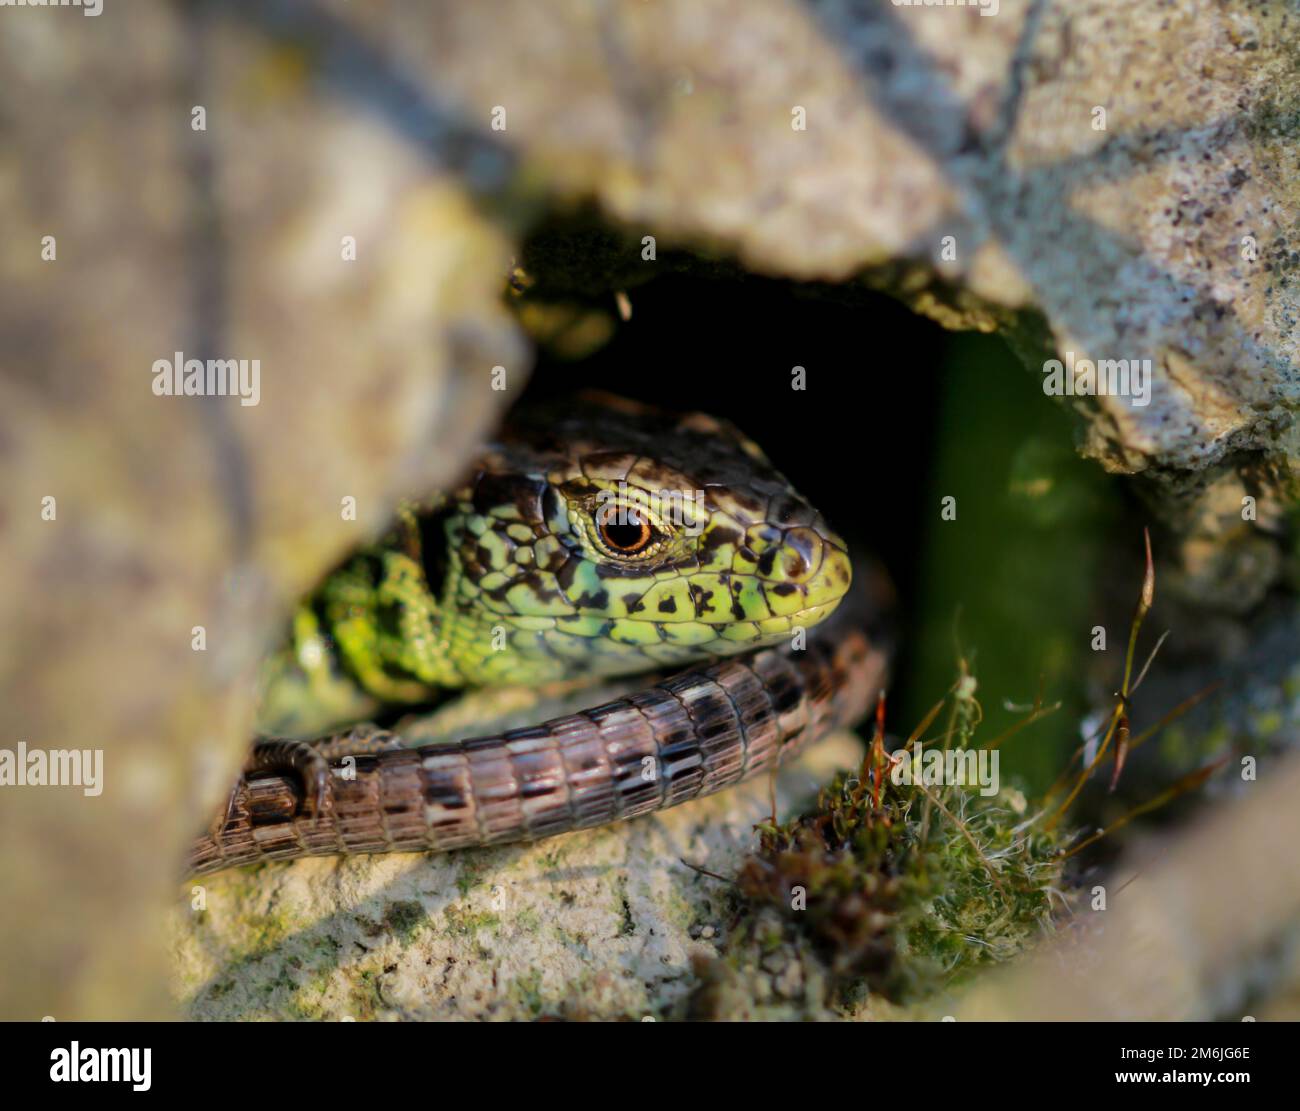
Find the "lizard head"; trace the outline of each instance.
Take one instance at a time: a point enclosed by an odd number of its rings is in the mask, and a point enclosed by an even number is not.
[[[830,615],[850,587],[851,567],[846,545],[775,469],[756,445],[728,423],[700,414],[672,414],[611,397],[587,395],[560,408],[540,409],[517,418],[483,458],[446,521],[452,576],[443,589],[444,632],[468,682],[537,682],[574,674],[617,674],[666,667],[782,643]]]

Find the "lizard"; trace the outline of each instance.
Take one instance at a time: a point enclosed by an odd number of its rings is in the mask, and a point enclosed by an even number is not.
[[[846,544],[745,435],[729,422],[700,413],[678,414],[607,395],[587,394],[563,404],[520,410],[482,451],[456,489],[401,506],[390,532],[345,560],[296,611],[287,643],[264,671],[258,738],[226,808],[191,846],[187,868],[194,875],[261,860],[362,852],[435,851],[534,839],[632,817],[698,797],[774,767],[790,753],[863,716],[885,679],[889,647],[882,631],[883,585],[875,573],[856,576]],[[423,744],[368,722],[381,710],[519,688],[557,692],[571,713],[482,735]],[[622,677],[622,694],[583,706],[583,693]],[[627,678],[649,672],[653,677],[629,692]]]

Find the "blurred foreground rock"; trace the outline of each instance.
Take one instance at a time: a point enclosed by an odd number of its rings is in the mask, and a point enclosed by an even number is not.
[[[1023,354],[1039,387],[1045,359],[1150,361],[1152,380],[1136,397],[1077,397],[1085,451],[1114,471],[1143,474],[1154,509],[1183,536],[1220,540],[1242,528],[1242,494],[1256,497],[1259,528],[1275,528],[1297,452],[1291,421],[1300,393],[1300,26],[1286,6],[1200,0],[1148,7],[1109,0],[992,4],[992,16],[969,9],[830,0],[805,5],[774,0],[535,4],[508,0],[419,11],[391,1],[358,25],[476,121],[506,112],[500,137],[552,189],[571,198],[592,197],[635,233],[733,254],[749,269],[793,278],[844,281],[859,275],[951,327],[1002,330]],[[1197,585],[1267,581],[1268,566],[1223,566],[1200,555]],[[351,17],[345,0],[331,0],[341,22]]]
[[[732,257],[755,272],[883,287],[948,326],[1003,331],[1024,355],[1038,390],[1047,357],[1152,360],[1150,401],[1077,397],[1085,450],[1112,470],[1142,474],[1153,504],[1184,542],[1185,592],[1231,605],[1255,604],[1286,565],[1275,544],[1294,466],[1300,214],[1300,24],[1288,7],[1193,0],[1176,6],[1003,0],[997,13],[830,0],[642,0],[410,4],[238,3],[111,4],[93,20],[74,10],[6,9],[0,15],[0,304],[4,578],[0,582],[0,689],[8,746],[104,748],[107,786],[97,799],[69,789],[9,793],[0,812],[0,890],[10,911],[0,926],[0,1015],[121,1018],[164,1012],[162,934],[183,844],[237,767],[251,722],[251,673],[294,595],[383,521],[398,495],[443,485],[521,385],[530,358],[499,298],[518,237],[547,205],[591,198],[639,239]],[[630,1013],[663,1005],[683,964],[696,875],[663,863],[664,851],[739,834],[753,815],[737,797],[731,822],[709,833],[676,816],[584,836],[564,843],[447,862],[309,863],[224,881],[203,925],[179,940],[183,988],[194,1014],[413,1014],[550,1012],[566,990],[570,1013]],[[155,397],[151,365],[171,356],[260,360],[261,401]],[[552,926],[526,898],[563,899],[547,878],[559,867],[606,869],[584,892],[590,916]],[[307,991],[276,944],[291,936],[328,954]],[[445,889],[477,868],[503,888],[510,925],[471,881],[457,904]],[[496,944],[527,936],[527,911],[548,924],[530,968]],[[506,974],[516,1002],[485,998],[474,960]],[[259,943],[246,914],[284,915]],[[383,981],[385,946],[400,956],[397,982]],[[496,365],[507,368],[507,392],[488,385]]]

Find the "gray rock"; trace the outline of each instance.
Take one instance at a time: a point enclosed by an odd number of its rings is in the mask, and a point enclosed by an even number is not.
[[[769,814],[769,785],[765,779],[657,815],[531,845],[439,855],[307,860],[203,878],[203,908],[174,911],[175,988],[192,1019],[395,1019],[662,1018],[679,1012],[696,986],[694,963],[719,956],[720,939],[705,934],[730,913],[730,885],[688,867],[684,861],[726,877],[752,847],[752,826]],[[813,749],[778,777],[777,804],[782,811],[808,800],[835,769],[861,760],[862,745],[849,734],[839,734]],[[776,978],[786,999],[797,995],[802,973]]]
[[[70,11],[9,11],[0,45],[0,212],[0,330],[8,354],[0,391],[0,453],[8,477],[0,587],[0,688],[14,742],[104,750],[110,787],[92,806],[66,792],[25,792],[0,809],[0,888],[7,906],[45,908],[39,931],[21,914],[0,923],[0,1014],[92,1018],[164,1014],[162,918],[192,822],[219,798],[249,737],[253,671],[294,597],[384,520],[399,495],[444,484],[521,384],[530,357],[498,296],[519,237],[548,202],[591,198],[636,236],[733,257],[753,272],[883,287],[948,326],[1002,330],[1025,356],[1036,390],[1052,354],[1152,360],[1151,402],[1075,397],[1083,449],[1113,471],[1141,475],[1153,505],[1182,540],[1185,590],[1232,607],[1253,604],[1287,565],[1273,539],[1288,501],[1296,444],[1299,103],[1295,18],[1284,7],[1191,0],[1178,6],[1006,1],[991,19],[967,9],[759,0],[470,4],[272,5],[240,0],[224,5],[114,5],[98,20]],[[506,920],[472,879],[458,903],[447,894],[471,863],[314,862],[211,883],[205,921],[179,930],[180,984],[193,1014],[266,1014],[623,1013],[667,1006],[686,977],[698,876],[660,863],[668,846],[734,847],[753,815],[739,797],[715,804],[716,835],[673,816],[585,837],[605,880],[584,887],[579,941],[547,928],[546,846],[477,858],[501,888]],[[158,398],[150,390],[152,364],[175,353],[260,359],[262,400]],[[480,966],[514,989],[513,1003],[484,993]],[[509,392],[485,385],[493,365],[509,369]],[[626,888],[633,934],[622,929],[618,884]],[[207,109],[207,131],[190,130],[194,106]],[[57,262],[40,258],[45,235],[57,239]],[[42,498],[57,499],[57,520],[41,520]],[[1242,520],[1242,497],[1256,498],[1257,520]],[[341,498],[356,497],[356,520],[341,518]],[[356,262],[340,257],[346,235],[357,240]]]

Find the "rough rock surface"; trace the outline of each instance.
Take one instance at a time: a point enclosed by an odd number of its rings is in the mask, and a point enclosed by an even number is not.
[[[441,855],[309,860],[205,877],[186,897],[189,905],[174,912],[177,992],[191,1017],[202,1019],[396,1019],[663,1018],[682,1012],[696,986],[693,962],[718,956],[733,914],[727,882],[692,870],[683,860],[721,876],[733,874],[741,856],[753,848],[752,825],[770,814],[769,779],[762,780],[631,823],[572,834],[541,843]],[[836,769],[861,760],[862,745],[848,733],[829,738],[782,771],[777,781],[777,807],[806,804]]]
[[[1122,398],[1085,399],[1086,450],[1118,471],[1150,471],[1161,489],[1190,496],[1225,464],[1286,459],[1295,445],[1281,436],[1300,397],[1300,57],[1295,49],[1300,17],[1290,6],[1198,0],[1137,6],[1111,1],[1001,3],[989,19],[974,10],[829,0],[805,6],[776,0],[545,5],[509,0],[499,5],[453,5],[421,13],[390,2],[368,28],[472,119],[508,112],[500,137],[557,191],[596,196],[611,214],[639,230],[717,244],[755,270],[804,278],[842,279],[891,261],[884,283],[948,324],[1004,326],[1021,336],[1035,371],[1051,347],[1084,359],[1151,359],[1155,378],[1149,404],[1135,407]],[[1040,314],[1047,326],[1034,343],[1027,338]]]
[[[1157,507],[1184,538],[1188,589],[1239,600],[1247,577],[1259,593],[1283,564],[1271,547],[1296,449],[1300,92],[1295,5],[1197,0],[1149,4],[1002,0],[998,13],[847,0],[687,0],[413,5],[237,2],[106,6],[96,20],[72,10],[4,9],[0,37],[0,285],[5,374],[0,382],[0,453],[6,473],[0,662],[7,745],[104,748],[110,787],[96,800],[68,791],[23,791],[0,811],[0,889],[8,906],[43,908],[39,932],[20,914],[0,923],[0,1014],[119,1018],[163,1011],[161,936],[181,845],[237,765],[251,716],[249,675],[294,594],[381,522],[398,494],[442,483],[510,397],[485,385],[494,364],[519,386],[529,358],[498,298],[515,237],[548,202],[592,198],[637,235],[734,256],[756,272],[879,284],[951,327],[1002,328],[1023,350],[1037,388],[1049,353],[1153,360],[1151,404],[1079,398],[1085,449],[1112,469],[1146,474]],[[413,951],[406,941],[372,941],[359,915],[448,957],[456,940],[441,880],[469,865],[386,862],[273,869],[219,888],[287,918],[291,934]],[[243,959],[259,983],[290,983],[268,1009],[364,1010],[362,994],[335,971],[303,1002],[291,968],[251,940],[242,911],[209,903],[208,920],[177,942],[194,1013],[230,1013],[254,1000],[222,992],[222,961]],[[657,860],[698,818],[669,818],[581,839],[610,865],[590,904],[611,911],[620,881],[645,911],[633,930],[688,912],[698,877]],[[490,857],[516,925],[532,915],[557,961],[617,969],[635,944],[602,920],[570,951],[548,914],[555,906],[542,847]],[[261,404],[154,397],[149,367],[172,353],[262,360]],[[657,1010],[680,989],[632,964],[647,990],[590,986],[590,1010]],[[500,930],[466,925],[459,941],[464,965]],[[420,1012],[412,978],[384,1012]],[[542,978],[519,998],[558,1001],[557,982]],[[646,949],[681,965],[681,939]],[[1241,495],[1259,498],[1258,523],[1242,523]],[[356,262],[341,261],[340,242],[356,236]],[[57,262],[41,259],[45,235],[57,239]],[[192,131],[193,106],[207,109],[207,130]],[[493,913],[476,889],[466,914]],[[355,522],[339,514],[343,496],[357,498]],[[42,520],[42,498],[56,498],[57,519]]]
[[[0,281],[5,373],[0,383],[0,454],[5,480],[0,658],[5,746],[104,751],[104,792],[89,798],[76,788],[9,790],[0,809],[0,886],[6,906],[27,908],[0,924],[0,1013],[12,1018],[118,1018],[165,1013],[163,910],[174,895],[180,848],[240,763],[251,725],[254,670],[292,601],[338,556],[384,525],[398,495],[448,482],[511,395],[488,388],[493,364],[506,364],[520,387],[531,358],[499,302],[509,243],[475,213],[461,183],[430,168],[402,137],[370,126],[360,106],[310,95],[304,71],[238,22],[209,28],[196,48],[201,18],[162,6],[110,6],[98,20],[69,10],[8,9],[1,12]],[[185,357],[260,360],[260,398],[156,396],[152,365],[179,352]],[[207,108],[207,131],[191,131],[192,105]],[[220,79],[190,54],[221,58]],[[356,261],[343,260],[343,236],[357,238]],[[43,237],[52,236],[53,259],[42,260]]]

